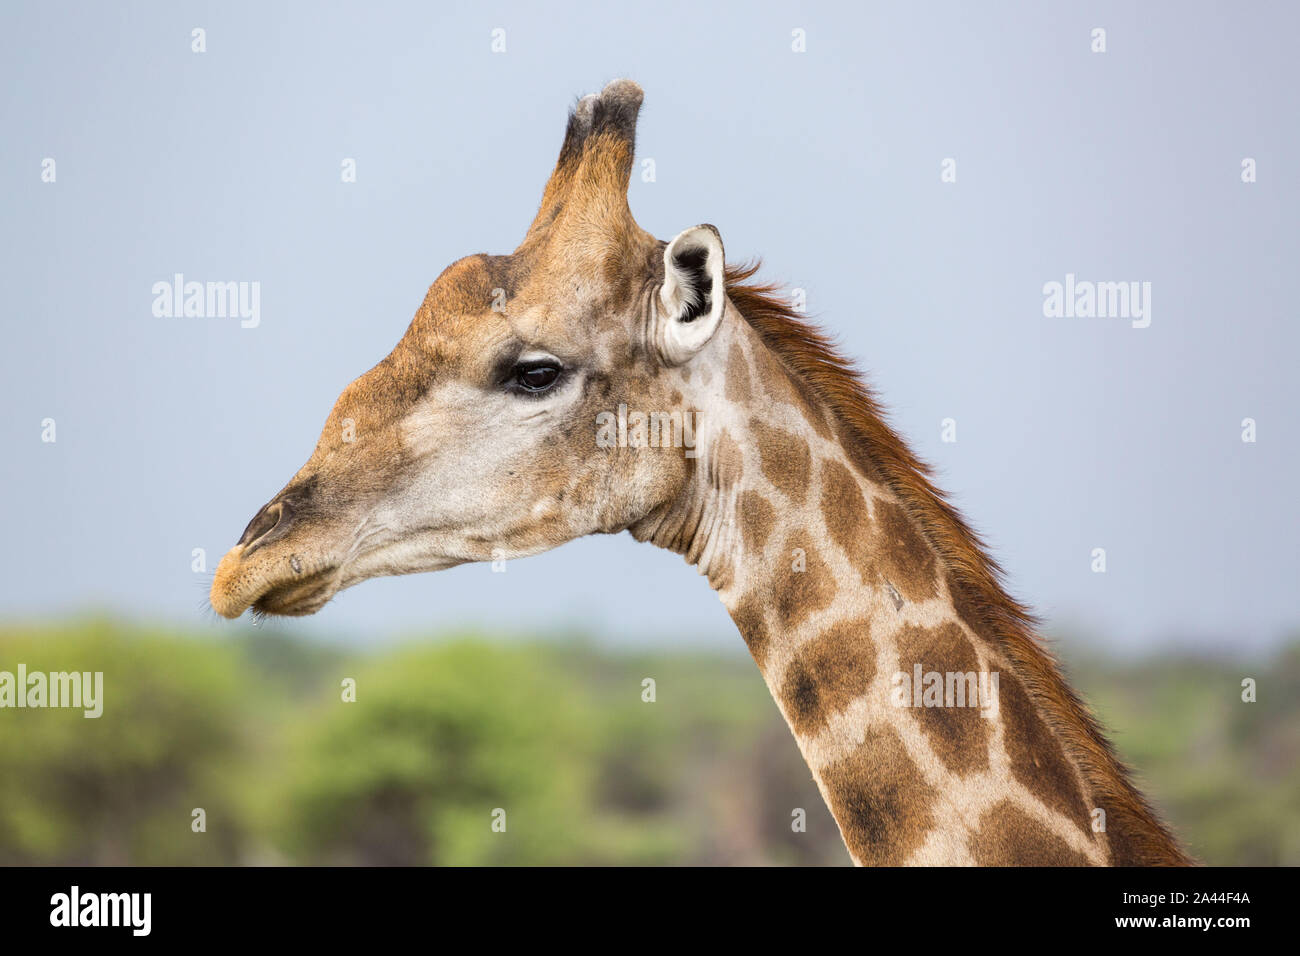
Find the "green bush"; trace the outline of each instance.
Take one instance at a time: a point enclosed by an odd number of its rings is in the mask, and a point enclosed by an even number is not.
[[[80,710],[0,709],[0,864],[701,864],[842,864],[848,861],[834,825],[754,665],[747,658],[688,651],[617,653],[574,642],[524,644],[476,639],[421,643],[358,657],[266,630],[233,630],[219,641],[93,620],[55,626],[0,629],[0,671],[103,671],[104,716],[87,720]],[[1198,856],[1211,864],[1300,864],[1300,644],[1254,667],[1170,656],[1130,663],[1082,660],[1072,676],[1112,730],[1121,755],[1140,768],[1141,784]],[[1258,702],[1240,701],[1241,678],[1258,680]],[[807,833],[792,832],[791,815],[798,807],[807,812]],[[193,809],[206,811],[206,833],[191,830]],[[341,698],[344,678],[356,680],[356,702]],[[642,700],[645,679],[654,680],[655,702]],[[497,809],[505,811],[505,832],[492,828]]]
[[[581,853],[594,725],[590,710],[541,654],[531,649],[509,650],[460,641],[449,645],[406,649],[338,674],[290,733],[293,758],[286,768],[279,831],[290,856],[303,862],[373,864],[568,862]],[[356,702],[342,701],[343,678],[356,678]],[[505,810],[505,832],[493,832],[493,812]]]
[[[233,797],[235,781],[228,774],[245,738],[244,706],[255,692],[237,659],[221,647],[149,633],[131,633],[103,621],[25,632],[0,632],[0,670],[15,672],[20,661],[31,671],[103,672],[103,712],[97,719],[71,709],[7,709],[0,712],[0,864],[165,864],[234,862],[241,838],[243,810]],[[192,810],[205,810],[207,833],[192,832]]]

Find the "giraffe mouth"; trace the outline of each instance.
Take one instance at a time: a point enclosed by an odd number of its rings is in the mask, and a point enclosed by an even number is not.
[[[261,614],[277,616],[303,616],[313,614],[322,608],[338,591],[339,573],[337,568],[330,567],[320,570],[301,578],[297,578],[276,584],[256,598],[251,605],[254,611]]]
[[[317,613],[340,591],[375,576],[435,571],[454,566],[464,560],[423,555],[415,564],[394,559],[390,547],[372,544],[368,549],[357,548],[329,557],[313,556],[307,551],[276,555],[255,551],[251,560],[245,560],[249,550],[238,543],[224,556],[215,573],[209,596],[212,609],[225,618],[234,620],[251,608],[255,614],[271,616],[305,616]]]

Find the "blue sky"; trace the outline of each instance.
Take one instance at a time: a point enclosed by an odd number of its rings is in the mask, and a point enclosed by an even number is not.
[[[1265,646],[1297,627],[1296,295],[1299,140],[1294,5],[1122,4],[748,4],[724,15],[703,4],[493,4],[447,10],[424,4],[7,4],[0,15],[5,316],[0,382],[4,522],[9,543],[0,561],[0,618],[33,618],[97,608],[221,629],[199,613],[209,576],[191,572],[192,549],[205,548],[210,569],[256,511],[307,458],[338,391],[394,346],[436,274],[462,254],[511,251],[532,219],[573,99],[623,75],[645,87],[637,157],[655,160],[655,182],[634,178],[629,199],[640,224],[664,239],[699,221],[717,224],[733,260],[762,255],[768,276],[807,290],[809,309],[859,362],[906,434],[1007,568],[1012,589],[1050,622],[1113,648]],[[485,566],[362,584],[290,630],[363,642],[433,627],[582,629],[605,640],[740,646],[710,589],[680,558],[622,537],[583,540],[494,574]],[[259,282],[261,322],[154,316],[152,287],[179,272],[195,280]],[[1045,317],[1043,286],[1066,279],[1151,283],[1151,325],[1138,329],[1123,319]],[[1093,548],[1106,548],[1107,573],[1091,571]],[[340,182],[343,159],[356,159],[356,183]],[[943,419],[957,421],[957,442],[941,441]],[[1241,441],[1242,419],[1256,420],[1257,441]],[[41,442],[43,419],[55,419],[57,442]],[[1106,53],[1091,52],[1095,27],[1106,29]],[[1242,183],[1243,159],[1255,159],[1256,182]],[[205,30],[206,53],[191,51],[194,28]],[[806,31],[806,53],[791,50],[793,30]],[[940,179],[946,158],[956,160],[956,182]],[[44,159],[55,160],[55,182],[42,182]]]

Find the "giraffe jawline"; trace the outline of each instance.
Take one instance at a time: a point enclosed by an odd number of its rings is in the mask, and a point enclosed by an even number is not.
[[[439,571],[464,563],[464,559],[453,558],[423,559],[415,566],[402,566],[385,558],[385,548],[377,548],[339,564],[332,564],[303,576],[279,580],[262,590],[248,603],[237,605],[233,612],[229,609],[220,611],[224,616],[233,617],[250,607],[256,615],[290,617],[305,616],[317,613],[340,591],[375,577]]]

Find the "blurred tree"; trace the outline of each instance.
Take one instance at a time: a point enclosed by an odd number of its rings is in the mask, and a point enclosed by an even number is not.
[[[243,709],[255,690],[230,653],[219,647],[136,632],[126,641],[122,629],[100,620],[58,628],[0,632],[0,669],[15,672],[20,661],[31,671],[103,672],[103,712],[97,719],[73,709],[7,709],[0,712],[0,864],[136,864],[229,863],[237,861],[243,812],[232,797],[232,758],[240,751],[244,730]],[[192,810],[204,808],[207,832],[192,832]]]
[[[1163,655],[1131,663],[1088,661],[1078,669],[1078,684],[1109,728],[1120,754],[1137,770],[1137,780],[1197,858],[1207,863],[1225,865],[1300,865],[1300,641],[1291,643],[1271,659],[1247,664],[1187,656]],[[1258,682],[1258,700],[1243,702],[1241,681],[1249,676]]]
[[[682,650],[617,653],[574,641],[525,644],[468,639],[387,650],[360,659],[262,627],[219,642],[93,620],[52,627],[0,630],[0,670],[104,672],[104,716],[87,720],[80,710],[0,709],[0,864],[338,863],[349,864],[843,864],[849,862],[836,827],[750,659]],[[1072,649],[1076,682],[1112,729],[1121,754],[1140,769],[1140,781],[1197,855],[1210,864],[1300,864],[1300,641],[1251,666],[1171,655],[1135,662],[1092,660]],[[1240,700],[1244,676],[1258,680],[1258,702]],[[191,810],[206,811],[207,833],[191,832]],[[343,678],[357,681],[356,703],[341,700]],[[493,810],[505,810],[506,832],[493,831]],[[790,827],[796,809],[807,813],[804,832]],[[642,698],[646,678],[655,680],[655,701]]]
[[[296,731],[295,759],[288,768],[280,831],[285,850],[303,862],[374,864],[478,864],[579,863],[607,857],[608,823],[599,819],[590,802],[598,713],[544,651],[535,647],[508,648],[461,641],[397,651],[352,672],[339,672],[321,702]],[[357,702],[342,702],[339,683],[347,676],[357,677]],[[505,832],[493,831],[494,811],[505,810]]]

